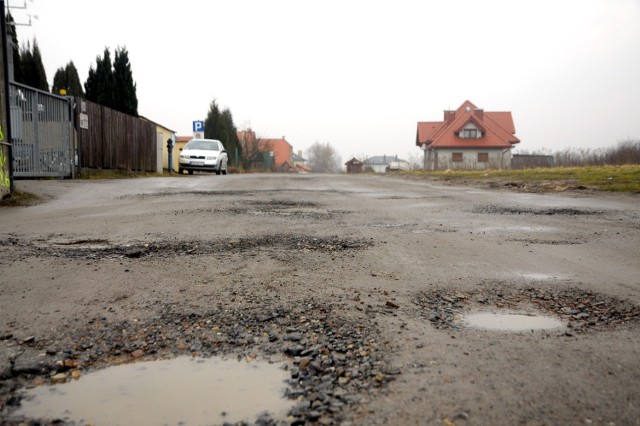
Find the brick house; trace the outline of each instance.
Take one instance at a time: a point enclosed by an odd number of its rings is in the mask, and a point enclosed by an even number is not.
[[[285,170],[290,171],[289,165],[296,169],[292,145],[284,138],[258,138],[253,130],[249,129],[237,132],[238,138],[241,144],[245,156],[249,156],[250,167],[261,169],[264,168],[276,171]]]
[[[284,136],[279,139],[272,139],[260,138],[259,141],[261,151],[273,151],[274,165],[277,170],[286,163],[293,165],[293,146],[287,142]]]
[[[424,166],[426,170],[465,169],[495,169],[510,168],[512,155],[512,147],[521,141],[515,136],[515,128],[511,112],[489,112],[479,108],[467,100],[455,111],[444,111],[444,121],[421,122],[417,123],[416,145],[424,150]]]

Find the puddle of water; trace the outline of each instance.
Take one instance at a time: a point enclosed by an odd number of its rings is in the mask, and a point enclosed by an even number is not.
[[[543,281],[563,278],[563,276],[555,274],[537,273],[520,273],[518,275],[526,279],[536,281]]]
[[[293,402],[284,398],[285,380],[289,375],[277,365],[254,361],[250,363],[228,360],[181,357],[169,360],[121,365],[90,373],[76,380],[61,385],[43,386],[29,390],[20,408],[14,414],[34,418],[62,419],[82,424],[135,425],[150,425],[171,424],[191,425],[233,423],[243,421],[252,422],[267,410],[275,420],[284,419]]]
[[[556,228],[551,227],[539,226],[507,226],[493,227],[488,227],[478,228],[475,232],[485,232],[489,233],[500,232],[557,232]]]
[[[516,331],[540,330],[547,329],[552,329],[564,327],[564,324],[559,320],[553,317],[547,316],[528,315],[518,314],[505,314],[485,313],[481,312],[468,315],[463,318],[464,323],[469,326],[475,328],[479,328],[493,330]]]

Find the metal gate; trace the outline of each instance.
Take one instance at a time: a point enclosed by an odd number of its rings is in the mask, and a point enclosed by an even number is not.
[[[72,142],[73,130],[70,98],[61,97],[20,84],[12,82],[9,87],[10,97],[11,140],[13,147],[13,176],[18,177],[72,177]]]

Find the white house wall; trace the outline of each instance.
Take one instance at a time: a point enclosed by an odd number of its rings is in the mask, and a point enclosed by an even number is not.
[[[472,170],[495,169],[503,169],[510,168],[512,155],[511,149],[503,150],[505,149],[438,149],[436,155],[432,154],[432,158],[437,156],[437,168],[433,159],[429,169],[445,170],[449,169]],[[478,162],[478,153],[488,153],[488,162]],[[452,162],[453,154],[462,152],[462,162]]]

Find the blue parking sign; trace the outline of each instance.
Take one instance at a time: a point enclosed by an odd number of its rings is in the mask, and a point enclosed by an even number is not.
[[[200,132],[204,132],[204,121],[193,121],[193,132],[195,133]]]

